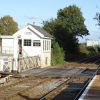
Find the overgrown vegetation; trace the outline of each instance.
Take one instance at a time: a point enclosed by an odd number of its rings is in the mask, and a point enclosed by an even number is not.
[[[79,50],[81,54],[88,55],[89,53],[89,51],[88,51],[85,43],[81,44],[79,44]]]

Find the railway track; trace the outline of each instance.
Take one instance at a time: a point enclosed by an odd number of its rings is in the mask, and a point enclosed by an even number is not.
[[[63,77],[58,74],[54,77],[51,75],[43,74],[43,76],[42,77],[42,73],[45,73],[45,70],[38,74],[39,75],[33,76],[31,74],[31,76],[20,78],[11,78],[9,82],[4,85],[1,85],[0,88],[0,100],[22,100],[26,99],[33,100],[77,100],[78,98],[82,93],[82,91],[83,91],[94,76],[96,73],[98,69],[98,68],[96,69],[92,69],[76,70],[73,74],[73,69],[71,75],[68,74],[68,72],[67,73],[67,75]],[[95,56],[95,57],[87,59],[88,61],[84,60],[84,63],[89,63],[89,61],[92,62],[96,63],[100,62],[100,58],[99,56]],[[69,71],[71,72],[71,68],[70,70]],[[82,62],[83,64],[83,61]]]
[[[81,93],[83,89],[83,86],[85,90],[85,87],[88,85],[87,82],[88,84],[94,75],[94,72],[90,75],[91,74],[87,72],[89,72],[88,69],[83,72],[85,73],[88,73],[88,75],[86,74],[86,76],[82,74],[79,75],[81,76],[76,76],[78,75],[70,77],[69,80],[66,81],[55,88],[44,95],[37,100],[74,100],[74,98],[77,98],[75,100],[79,100],[77,99]]]
[[[87,77],[85,77],[82,81],[83,74],[82,77],[81,74],[80,75],[81,77],[79,78],[76,74],[76,79],[75,76],[70,78],[69,80],[63,83],[59,86],[53,90],[49,92],[40,98],[40,100],[78,100],[78,99],[81,95],[87,86],[93,78],[97,73],[99,69],[99,65],[96,70],[90,75]],[[100,59],[99,54],[98,56],[94,56],[88,59],[84,59],[83,61],[80,62],[83,63],[84,60],[84,62],[85,63],[90,63],[88,62],[96,63],[100,62]],[[75,85],[74,88],[69,88],[71,84],[71,81],[74,81],[74,79],[76,84],[78,80],[78,86],[76,87]],[[90,69],[87,69],[83,72],[89,74],[91,71],[88,70]],[[81,86],[79,85],[80,81],[82,83]],[[73,82],[72,83],[73,85]]]
[[[74,98],[73,100],[78,100],[79,98],[82,94],[88,85],[94,77],[96,75],[97,75],[98,72],[100,68],[100,66],[98,66],[97,70],[95,72],[84,85]]]
[[[4,99],[8,100],[12,100],[10,99],[14,98],[20,93],[24,92],[25,94],[25,91],[28,91],[38,85],[44,83],[48,82],[52,80],[51,78],[39,78],[35,79],[37,78],[34,78],[30,77],[32,78],[28,77],[30,78],[20,79],[20,81],[16,81],[16,82],[7,86],[0,88],[0,100],[6,100]]]
[[[81,63],[89,63],[93,62],[94,64],[99,58],[100,60],[100,55],[93,55],[95,56],[91,56],[83,59],[78,62]]]

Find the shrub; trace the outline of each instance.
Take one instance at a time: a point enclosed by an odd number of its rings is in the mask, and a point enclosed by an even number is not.
[[[51,63],[52,65],[61,64],[64,62],[64,52],[62,48],[60,48],[59,44],[56,42],[54,42],[52,47],[51,58]]]
[[[79,48],[80,53],[88,55],[86,54],[89,54],[89,51],[87,49],[85,44],[81,44],[80,43]]]
[[[98,54],[99,54],[99,47],[95,46],[96,47],[87,47],[88,52],[89,50],[89,55]]]

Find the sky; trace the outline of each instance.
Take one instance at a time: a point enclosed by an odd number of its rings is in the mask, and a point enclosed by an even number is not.
[[[42,22],[46,20],[48,20],[52,18],[56,18],[57,14],[57,12],[59,9],[63,9],[63,8],[74,4],[80,8],[82,13],[83,13],[83,17],[85,18],[85,25],[86,25],[88,30],[89,30],[90,35],[83,38],[79,38],[80,42],[84,42],[85,40],[85,39],[89,39],[100,40],[100,28],[95,24],[97,24],[95,20],[93,19],[95,16],[96,12],[100,12],[100,0],[0,0],[0,17],[2,17],[6,15],[8,15],[12,16],[14,20],[18,23],[19,27],[20,28],[24,27],[27,23],[35,23],[35,25],[37,25],[42,26]]]

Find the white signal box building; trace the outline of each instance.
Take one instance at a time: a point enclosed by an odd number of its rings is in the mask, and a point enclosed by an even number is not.
[[[10,57],[12,56],[13,60],[13,64],[11,70],[16,71],[19,69],[17,68],[21,66],[18,65],[18,59],[22,57],[24,58],[38,56],[40,59],[40,65],[41,69],[43,67],[50,66],[51,64],[51,42],[52,36],[47,32],[43,29],[38,26],[27,25],[27,26],[22,29],[18,31],[14,34],[11,36],[0,36],[1,46],[1,54],[7,58],[9,54],[9,58]]]

